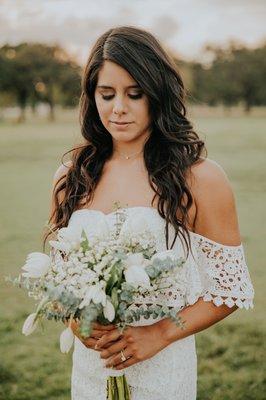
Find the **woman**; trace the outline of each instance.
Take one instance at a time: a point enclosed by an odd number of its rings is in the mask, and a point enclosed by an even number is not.
[[[90,224],[92,228],[105,218],[112,227],[115,223],[113,207],[114,202],[119,202],[130,218],[142,218],[147,220],[157,236],[161,249],[173,248],[179,252],[186,248],[187,284],[175,293],[168,293],[170,303],[180,305],[180,316],[185,322],[185,329],[181,330],[168,318],[146,321],[146,325],[132,326],[121,335],[114,325],[103,326],[95,322],[91,336],[84,340],[78,335],[77,324],[73,323],[72,328],[76,336],[73,357],[72,400],[105,399],[105,377],[102,373],[102,362],[116,370],[124,370],[131,390],[133,400],[196,399],[197,365],[194,334],[218,322],[240,307],[251,308],[254,294],[242,247],[233,192],[225,172],[217,163],[207,158],[204,144],[193,130],[192,126],[186,117],[184,85],[173,61],[153,35],[141,29],[133,27],[117,27],[106,32],[96,41],[88,60],[83,79],[81,101],[81,127],[84,143],[72,152],[72,159],[68,164],[60,166],[55,175],[51,219],[55,229],[72,224]]]

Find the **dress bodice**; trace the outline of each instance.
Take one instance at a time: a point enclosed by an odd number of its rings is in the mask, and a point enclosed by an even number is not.
[[[223,245],[196,233],[189,231],[191,242],[191,250],[186,258],[186,251],[183,240],[178,236],[173,247],[178,256],[186,259],[185,268],[180,276],[179,283],[173,290],[164,293],[163,297],[139,299],[141,304],[155,301],[159,304],[164,303],[167,297],[167,305],[181,308],[195,303],[200,296],[207,301],[212,301],[218,306],[224,303],[230,307],[235,304],[240,308],[248,308],[253,307],[254,291],[246,262],[242,243],[235,246]],[[165,230],[166,222],[160,215],[157,209],[152,207],[136,206],[121,209],[126,216],[122,229],[129,232],[133,229],[147,229],[154,235],[157,252],[166,250]],[[106,214],[99,210],[81,209],[73,212],[68,225],[83,228],[91,235],[97,234],[99,226],[105,224],[110,231],[116,230],[117,211]],[[174,227],[169,223],[169,245],[173,241],[175,234]]]

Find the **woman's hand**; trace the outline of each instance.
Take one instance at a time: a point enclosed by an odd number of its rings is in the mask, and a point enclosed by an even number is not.
[[[92,329],[91,335],[85,338],[81,336],[78,330],[79,328],[80,322],[78,322],[74,320],[72,320],[71,326],[70,326],[73,332],[87,348],[90,348],[97,351],[102,351],[100,350],[95,349],[95,346],[100,338],[105,334],[106,334],[116,328],[115,325],[102,325],[96,322],[92,323]],[[69,326],[69,322],[64,322],[66,326]]]
[[[108,359],[104,366],[108,367],[112,367],[117,370],[123,369],[132,365],[150,358],[167,346],[169,344],[164,340],[164,336],[160,326],[156,323],[148,326],[132,327],[126,327],[122,335],[118,329],[111,330],[103,335],[98,341],[96,349],[102,348],[100,355],[102,359]],[[123,350],[124,356],[129,359],[123,362],[122,363],[120,351]]]

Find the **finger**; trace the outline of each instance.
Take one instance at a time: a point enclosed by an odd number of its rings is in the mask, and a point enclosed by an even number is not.
[[[138,362],[134,357],[132,357],[127,360],[123,362],[121,362],[115,366],[114,365],[113,369],[118,370],[120,370],[126,368],[135,364]]]
[[[94,328],[100,330],[109,330],[107,331],[115,329],[117,327],[113,324],[105,325],[100,324],[97,322],[93,322],[92,324],[92,328]]]
[[[97,345],[97,348],[99,348],[108,343],[112,341],[115,341],[121,337],[123,337],[123,334],[118,331],[120,330],[116,329],[115,329],[102,336],[100,340],[99,338]]]
[[[112,367],[110,366],[116,367],[114,366],[121,364],[121,363],[125,364],[124,363],[129,360],[127,360],[123,362],[121,359],[121,354],[119,350],[119,353],[114,355],[115,356],[110,357],[106,363],[105,364],[106,367]],[[123,352],[126,358],[131,359],[133,355],[129,348],[127,348],[123,350]]]
[[[125,348],[127,343],[125,339],[121,340],[108,347],[107,349],[101,350],[101,352],[100,356],[102,359],[106,359],[117,353],[118,353]]]
[[[97,342],[97,340],[89,337],[90,338],[83,339],[85,338],[81,339],[80,339],[84,345],[88,348],[94,349],[95,351],[95,345]]]
[[[100,337],[104,334],[108,333],[110,331],[106,329],[106,330],[95,328],[94,330],[93,328],[89,336],[96,337],[93,335],[98,335],[98,337]],[[72,331],[75,332],[79,332],[80,324],[78,323],[72,322],[71,327]]]
[[[98,330],[95,329],[91,332],[90,337],[92,337],[98,339],[100,339],[103,335],[108,333],[108,331]]]

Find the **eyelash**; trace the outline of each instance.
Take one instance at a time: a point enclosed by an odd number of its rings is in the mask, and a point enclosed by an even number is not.
[[[131,94],[127,95],[132,99],[135,99],[136,100],[141,98],[142,97],[142,93],[140,93],[136,95],[129,95]],[[108,100],[107,101],[112,99],[114,95],[104,96],[103,94],[102,97],[104,100]]]

